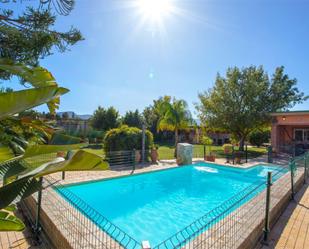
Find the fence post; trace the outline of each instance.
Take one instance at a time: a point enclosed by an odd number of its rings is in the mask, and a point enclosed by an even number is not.
[[[42,195],[43,181],[43,177],[40,177],[39,180],[40,189],[38,193],[37,207],[36,214],[35,228],[34,229],[37,240],[38,239],[39,233],[41,229],[40,224],[40,219],[41,207]]]
[[[133,171],[135,171],[136,161],[136,151],[134,148],[133,150],[132,160],[133,164]]]
[[[204,148],[203,152],[204,150],[204,161],[206,158],[206,145],[204,145],[203,150]]]
[[[295,196],[294,189],[294,175],[295,165],[295,161],[292,159],[289,164],[291,175],[291,199],[294,200],[294,194]]]
[[[245,149],[246,147],[245,154],[246,164],[248,161],[248,146],[247,143]]]
[[[306,184],[307,170],[307,153],[305,153],[304,158],[304,184]]]
[[[272,148],[272,146],[268,146],[267,148],[268,156],[268,163],[273,163]]]
[[[142,159],[142,163],[145,163],[145,138],[146,140],[145,135],[146,127],[144,123],[142,125],[142,156],[141,154]]]
[[[267,185],[266,196],[266,201],[265,218],[265,223],[263,231],[264,233],[263,240],[263,244],[268,244],[268,236],[270,231],[269,224],[269,219],[270,201],[270,197],[272,182],[272,172],[269,171],[267,175],[267,180],[266,187]]]

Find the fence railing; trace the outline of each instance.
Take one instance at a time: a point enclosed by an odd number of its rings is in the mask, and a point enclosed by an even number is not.
[[[257,227],[257,234],[262,234],[266,213],[268,213],[270,224],[277,218],[283,200],[288,200],[293,197],[297,190],[297,184],[300,182],[306,182],[308,177],[309,157],[309,153],[306,153],[301,156],[291,159],[288,165],[279,168],[272,173],[272,182],[271,191],[266,191],[269,186],[266,179],[260,180],[251,185],[233,197],[189,225],[153,248],[158,249],[183,248],[218,248],[222,249],[238,248],[244,243],[244,239],[250,236],[253,229]],[[43,182],[44,189],[42,199],[42,206],[44,211],[50,218],[64,238],[62,246],[60,239],[58,242],[62,248],[67,248],[63,245],[69,244],[73,248],[126,248],[130,249],[141,248],[141,243],[131,237],[78,197],[50,176],[46,176]],[[133,162],[133,154],[129,152],[125,155],[130,156]],[[32,217],[35,217],[36,209],[32,209]],[[33,201],[37,201],[36,194]],[[52,230],[50,234],[56,233]],[[53,188],[46,187],[53,185]],[[16,163],[15,160],[10,163]],[[115,157],[119,154],[115,153]]]
[[[128,167],[132,167],[133,169],[135,168],[136,160],[136,156],[137,152],[134,150],[130,151],[113,151],[105,153],[105,160],[109,163],[110,167],[110,168],[114,169]]]
[[[209,146],[203,145],[203,149],[199,149],[193,148],[193,158],[202,159],[206,160],[207,161],[215,160],[217,158],[225,158],[227,162],[233,164],[238,163],[246,163],[250,157],[253,158],[248,149],[248,146],[245,146],[244,151],[239,151],[237,150],[233,147],[229,153],[224,153],[222,150],[220,153],[210,149]]]
[[[106,249],[115,248],[115,249],[126,248],[130,249],[141,248],[141,244],[127,234],[101,214],[82,200],[52,177],[48,176],[44,178],[43,187],[53,186],[48,188],[44,189],[42,199],[42,210],[45,212],[41,214],[41,219],[44,224],[43,229],[49,236],[55,236],[51,238],[56,248],[102,248]],[[33,223],[37,223],[33,218],[36,216],[35,212],[32,207],[32,210],[28,210],[28,217],[32,217],[32,222]],[[26,199],[24,206],[31,206],[30,201]],[[37,196],[34,196],[35,203],[37,203]],[[48,219],[53,223],[49,225]],[[49,218],[46,220],[46,213]],[[56,223],[56,228],[52,224]]]
[[[255,233],[261,237],[263,227],[268,234],[269,227],[269,223],[273,224],[278,217],[279,211],[285,207],[282,200],[288,201],[294,195],[295,187],[295,183],[299,181],[303,172],[304,174],[304,182],[308,176],[308,153],[289,161],[289,166],[282,167],[272,173],[272,181],[271,191],[266,191],[270,184],[267,184],[267,179],[254,183],[236,195],[202,217],[161,243],[155,246],[154,249],[187,248],[197,249],[214,248],[223,249],[242,248],[243,243],[247,243],[244,239]],[[263,225],[267,217],[267,224]]]

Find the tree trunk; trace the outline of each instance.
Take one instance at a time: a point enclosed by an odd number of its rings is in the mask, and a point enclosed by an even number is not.
[[[175,147],[177,147],[178,139],[178,130],[176,127],[175,132]]]
[[[178,130],[176,127],[175,132],[175,147],[174,156],[176,159],[177,155],[177,150],[178,136]]]
[[[244,151],[245,139],[245,138],[243,135],[240,139],[239,146],[239,151]]]

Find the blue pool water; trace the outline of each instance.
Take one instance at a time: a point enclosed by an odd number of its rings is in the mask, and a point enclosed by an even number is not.
[[[253,184],[260,185],[261,181],[265,181],[267,172],[279,169],[274,166],[265,166],[261,165],[248,169],[236,169],[212,164],[202,163],[192,165],[173,169],[138,175],[75,185],[70,185],[64,188],[73,193],[99,212],[117,226],[136,240],[140,242],[144,240],[148,240],[152,246],[156,245],[183,229],[183,228],[235,195],[247,187]],[[61,195],[65,195],[64,191]]]

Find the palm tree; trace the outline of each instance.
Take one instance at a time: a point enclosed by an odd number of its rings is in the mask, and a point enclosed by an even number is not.
[[[157,125],[157,130],[160,131],[164,130],[173,131],[175,134],[175,144],[176,148],[179,138],[179,130],[187,128],[192,122],[191,114],[188,108],[187,102],[182,99],[178,100],[174,98],[172,101],[170,96],[166,96],[160,99],[157,103],[157,111],[159,115],[159,119]]]

